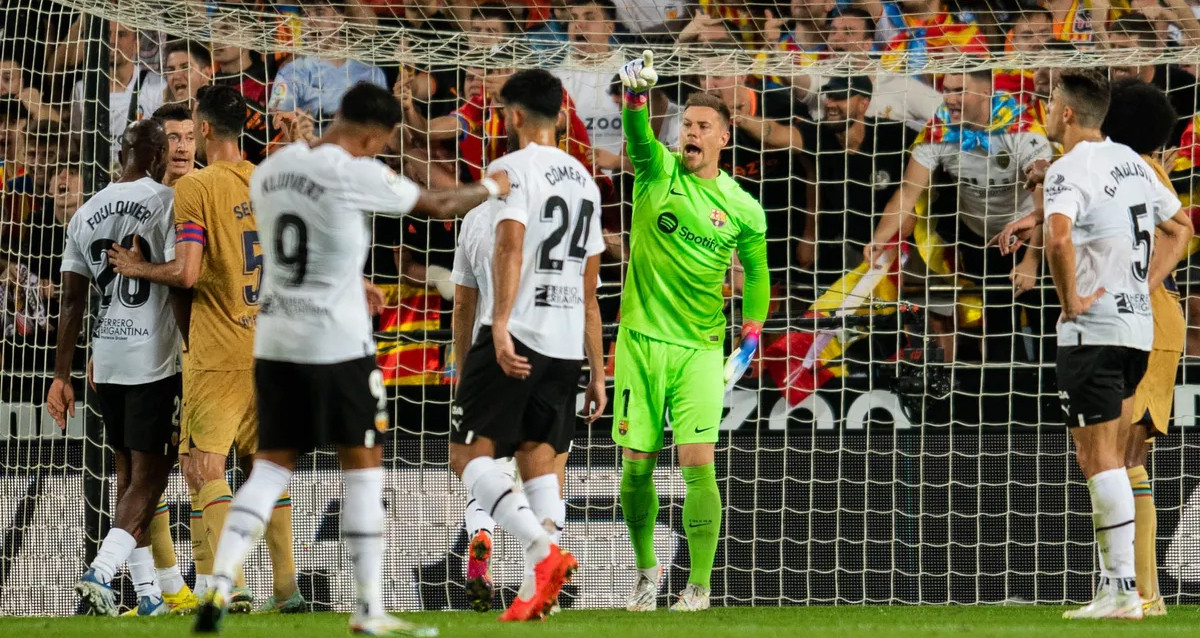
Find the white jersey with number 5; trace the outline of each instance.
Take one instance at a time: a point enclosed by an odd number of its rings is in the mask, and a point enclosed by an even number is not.
[[[1151,351],[1154,333],[1147,280],[1155,227],[1174,216],[1181,206],[1178,198],[1158,180],[1152,168],[1129,147],[1107,140],[1100,142],[1082,142],[1050,166],[1044,184],[1046,218],[1057,214],[1067,216],[1073,223],[1071,232],[1076,254],[1075,266],[1077,293],[1084,298],[1102,287],[1107,291],[1087,311],[1072,321],[1059,320],[1058,341],[1059,346],[1092,345],[1124,346],[1146,351]]]
[[[250,182],[251,200],[256,214],[264,261],[260,311],[258,316],[254,352],[255,358],[309,364],[331,364],[375,355],[375,347],[364,287],[363,270],[371,241],[368,212],[398,215],[411,211],[419,196],[419,187],[373,158],[356,158],[335,144],[323,144],[314,148],[300,141],[273,153],[255,170]]]
[[[604,251],[604,244],[600,224],[600,191],[588,170],[577,160],[558,148],[530,144],[523,149],[499,158],[489,168],[507,171],[512,190],[505,200],[496,202],[493,221],[496,226],[508,219],[526,226],[519,288],[509,322],[509,333],[535,351],[549,357],[571,360],[583,358],[585,309],[584,304],[584,267],[588,258]],[[492,308],[488,303],[480,320],[482,324],[492,325]]]
[[[117,275],[109,264],[106,251],[116,243],[132,248],[135,239],[146,261],[160,263],[174,260],[175,238],[172,212],[173,190],[147,177],[133,182],[112,183],[83,204],[69,222],[61,271],[75,273],[88,277],[100,292],[99,311],[92,330],[94,382],[124,385],[139,385],[163,379],[177,373],[180,337],[168,300],[169,289],[165,286]]]

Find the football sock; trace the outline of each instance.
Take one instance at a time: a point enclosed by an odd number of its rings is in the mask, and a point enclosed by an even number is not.
[[[367,616],[383,614],[380,573],[384,546],[383,535],[386,515],[382,501],[383,468],[377,468],[343,471],[344,493],[341,520],[342,533],[351,556],[359,606],[359,614]]]
[[[228,595],[230,589],[234,584],[234,577],[249,550],[263,532],[277,500],[286,488],[291,474],[287,469],[264,460],[256,460],[249,476],[230,505],[224,528],[220,534],[214,561],[213,573],[215,585],[221,593]]]
[[[566,515],[565,504],[562,498],[557,475],[550,473],[523,482],[522,488],[535,515],[544,525],[553,543],[558,544]]]
[[[639,569],[649,569],[657,566],[653,543],[659,503],[653,480],[653,472],[657,462],[656,458],[634,460],[622,458],[622,475],[620,487],[620,503],[633,547],[635,555],[636,564]]]
[[[470,462],[464,470],[462,478],[472,497],[506,530],[520,541],[525,551],[527,565],[535,565],[549,555],[550,538],[534,514],[524,493],[516,488],[512,478],[499,469],[492,457],[478,457]]]
[[[269,556],[272,564],[273,592],[278,602],[286,601],[297,589],[296,570],[294,559],[292,520],[292,507],[289,493],[285,491],[276,501],[266,529],[266,542]]]
[[[481,530],[487,531],[489,535],[494,536],[495,528],[495,522],[488,513],[481,508],[475,499],[469,498],[464,514],[464,525],[467,531],[468,539],[473,538]]]
[[[232,500],[231,486],[223,479],[205,482],[200,488],[197,498],[200,504],[205,539],[212,553],[214,564],[209,573],[213,575],[217,573],[215,567],[215,558],[220,538]]]
[[[194,591],[199,597],[208,589],[208,582],[212,572],[212,549],[207,537],[207,533],[203,519],[203,505],[200,501],[199,492],[190,492],[192,506],[189,518],[189,531],[196,577]]]
[[[686,487],[683,511],[683,520],[689,549],[690,567],[689,583],[709,588],[711,574],[721,527],[722,503],[716,480],[715,465],[711,464],[681,468]]]
[[[164,594],[173,595],[178,594],[186,585],[178,565],[174,565],[168,568],[155,569],[157,580],[161,589]]]
[[[149,533],[155,568],[164,569],[176,565],[176,558],[170,528],[170,519],[168,507],[166,501],[159,501],[149,527]]]
[[[134,549],[128,559],[128,565],[130,576],[132,580],[136,594],[140,598],[146,596],[161,598],[162,592],[156,581],[153,553],[149,546]]]
[[[135,538],[124,530],[113,526],[104,538],[95,558],[89,567],[95,571],[95,576],[102,582],[106,584],[110,583],[122,563],[126,561],[136,546]]]
[[[1135,569],[1138,588],[1142,598],[1148,600],[1158,595],[1158,581],[1156,551],[1156,514],[1150,480],[1144,465],[1127,469],[1134,497],[1135,521],[1134,529]]]
[[[1123,467],[1099,472],[1087,481],[1093,509],[1093,522],[1101,559],[1102,574],[1109,579],[1121,590],[1128,590],[1135,577],[1134,559],[1135,503],[1128,476]]]

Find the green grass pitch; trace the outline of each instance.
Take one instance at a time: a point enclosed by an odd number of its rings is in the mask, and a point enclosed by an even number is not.
[[[615,610],[566,611],[543,622],[523,624],[500,624],[496,613],[484,614],[463,611],[405,614],[404,618],[438,627],[445,638],[561,637],[598,638],[715,638],[725,636],[744,638],[801,636],[814,638],[869,637],[894,638],[968,637],[1027,638],[1094,638],[1144,636],[1158,638],[1200,636],[1200,606],[1171,606],[1167,617],[1138,621],[1065,621],[1059,616],[1064,608],[1044,606],[994,607],[850,607],[724,608],[696,614],[675,614],[663,610],[645,615]],[[82,638],[165,638],[190,636],[191,619],[178,617],[113,619],[72,617],[68,618],[0,618],[0,636]],[[231,638],[306,638],[348,636],[346,615],[336,614],[234,616],[227,618],[222,635]]]

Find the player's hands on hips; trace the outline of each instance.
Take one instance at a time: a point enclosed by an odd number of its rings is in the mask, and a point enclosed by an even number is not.
[[[364,279],[364,290],[370,315],[375,316],[379,314],[386,303],[386,297],[383,291],[369,280]]]
[[[598,374],[593,374],[585,391],[585,402],[584,406],[585,414],[584,418],[586,423],[590,424],[594,422],[602,416],[607,406],[607,400],[605,380],[603,370]]]
[[[1014,288],[1014,295],[1018,296],[1033,288],[1037,281],[1039,266],[1039,260],[1036,258],[1031,258],[1027,257],[1016,264],[1010,274],[1010,279]]]
[[[657,71],[653,67],[653,53],[649,50],[644,50],[641,58],[627,62],[622,68],[619,73],[623,85],[627,91],[636,94],[642,94],[648,92],[658,81]]]
[[[995,244],[999,249],[1002,255],[1014,254],[1018,249],[1029,241],[1034,229],[1041,223],[1033,212],[1006,225],[1003,230],[990,240],[989,244]]]
[[[135,236],[130,248],[126,248],[114,243],[111,249],[107,251],[109,263],[117,274],[128,277],[137,278],[141,276],[140,267],[148,262],[140,251],[138,238]]]
[[[1071,321],[1083,314],[1101,297],[1106,293],[1105,287],[1101,287],[1086,297],[1080,297],[1077,295],[1072,295],[1072,299],[1062,305],[1062,314],[1064,319]]]
[[[65,430],[68,416],[75,417],[75,396],[73,387],[69,380],[60,379],[56,377],[53,381],[48,393],[46,404],[47,411],[56,422],[61,429]]]
[[[508,332],[506,326],[502,330],[493,325],[493,338],[497,361],[506,375],[518,379],[526,379],[532,371],[532,367],[527,358],[518,354],[511,336]]]

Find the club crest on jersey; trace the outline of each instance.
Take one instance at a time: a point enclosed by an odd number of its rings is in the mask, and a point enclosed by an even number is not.
[[[713,209],[709,218],[715,228],[720,228],[727,224],[727,216],[725,212],[718,209]]]
[[[618,431],[621,436],[625,436],[628,432],[628,422],[625,420],[620,420],[618,426]]]
[[[1011,164],[1011,155],[1007,152],[1000,152],[996,157],[996,162],[999,167],[1003,170],[1007,170]]]

